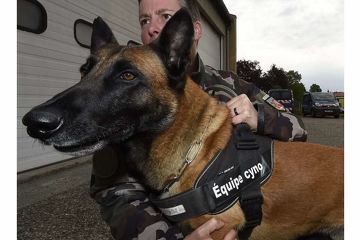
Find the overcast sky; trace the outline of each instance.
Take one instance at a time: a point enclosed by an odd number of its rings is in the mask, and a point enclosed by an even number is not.
[[[258,60],[263,71],[264,72],[268,71],[273,63],[287,71],[292,70],[298,71],[302,76],[302,82],[308,91],[311,84],[315,83],[319,85],[323,91],[344,91],[344,82],[343,78],[344,74],[343,54],[344,40],[344,11],[343,0],[224,0],[229,12],[237,16],[237,60],[244,59],[253,61]]]

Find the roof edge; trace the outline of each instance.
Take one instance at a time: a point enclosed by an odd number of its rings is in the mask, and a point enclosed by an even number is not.
[[[226,6],[223,1],[224,0],[213,0],[214,5],[216,6],[219,11],[219,12],[224,19],[226,20],[226,24],[229,25],[234,21],[234,17],[236,20],[236,15],[230,14]]]

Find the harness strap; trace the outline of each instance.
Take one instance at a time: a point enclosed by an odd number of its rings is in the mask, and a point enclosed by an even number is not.
[[[206,185],[198,188],[192,189],[177,195],[164,199],[160,199],[150,193],[149,197],[151,202],[161,210],[161,211],[170,221],[177,222],[183,221],[183,220],[195,217],[208,213],[214,209],[215,209],[216,205],[210,195]]]
[[[265,124],[265,119],[264,108],[264,104],[260,103],[258,103],[257,102],[256,107],[258,114],[257,130],[257,134],[262,135],[264,134]]]
[[[260,184],[255,184],[242,192],[240,202],[241,207],[243,211],[246,221],[242,228],[238,230],[238,236],[239,240],[247,240],[252,233],[253,229],[257,226],[261,224],[262,216],[262,211],[263,197],[260,188]]]
[[[261,224],[262,218],[262,211],[263,197],[261,191],[261,185],[258,181],[254,184],[250,185],[242,190],[239,198],[240,205],[245,217],[245,223],[242,228],[238,230],[238,238],[241,240],[247,240],[252,233],[253,229],[257,226]],[[256,141],[255,135],[252,132],[247,124],[237,124],[237,148],[240,150],[247,150],[251,153],[253,153],[255,158],[257,154],[257,150],[259,147]],[[250,150],[256,150],[254,151],[249,151]]]

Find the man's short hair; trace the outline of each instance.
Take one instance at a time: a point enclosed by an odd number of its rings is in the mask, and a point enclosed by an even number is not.
[[[199,9],[196,0],[178,0],[182,8],[183,7],[185,8],[189,11],[192,18],[193,22],[197,21],[201,21],[201,19]],[[138,0],[139,5],[141,1],[142,0]]]

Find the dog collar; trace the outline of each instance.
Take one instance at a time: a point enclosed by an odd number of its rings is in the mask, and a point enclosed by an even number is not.
[[[199,139],[192,143],[189,148],[184,158],[184,161],[182,165],[178,170],[176,174],[174,174],[170,175],[168,179],[165,183],[161,192],[164,193],[168,192],[171,186],[179,180],[187,168],[191,163],[197,156],[201,149],[203,145],[203,138],[211,122],[212,122],[213,116],[210,116],[207,124]]]

